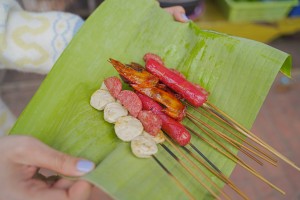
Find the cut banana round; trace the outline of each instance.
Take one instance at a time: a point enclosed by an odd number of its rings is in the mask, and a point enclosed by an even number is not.
[[[133,154],[140,158],[148,158],[156,153],[157,153],[158,149],[156,143],[150,137],[146,137],[142,135],[135,137],[131,142],[131,147]]]
[[[128,112],[120,103],[115,102],[107,104],[105,108],[104,109],[104,120],[110,123],[115,123],[120,117],[127,116],[128,114]]]
[[[90,100],[90,105],[94,108],[98,110],[103,110],[107,104],[114,102],[115,102],[115,100],[113,96],[111,96],[111,95],[108,91],[99,89],[100,90],[95,91],[91,97]]]
[[[143,126],[141,122],[135,118],[131,116],[126,116],[124,117],[120,117],[116,122],[114,127],[117,137],[123,141],[128,142],[132,140],[134,138],[142,134],[143,130]]]
[[[156,136],[153,136],[148,133],[145,131],[144,130],[142,135],[146,137],[150,137],[153,141],[154,140],[155,143],[160,144],[158,143],[163,143],[165,141],[165,137],[163,132],[160,130]]]

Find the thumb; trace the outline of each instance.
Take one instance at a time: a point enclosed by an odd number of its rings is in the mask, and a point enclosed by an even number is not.
[[[20,144],[16,151],[18,156],[17,161],[22,164],[48,169],[66,176],[80,176],[85,174],[93,170],[95,166],[94,163],[88,160],[74,157],[63,153],[51,148],[45,144],[36,139],[29,137],[25,137],[20,139],[23,140],[18,144]]]

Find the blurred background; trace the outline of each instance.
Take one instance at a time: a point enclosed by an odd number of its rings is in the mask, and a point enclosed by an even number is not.
[[[299,146],[300,138],[300,22],[300,8],[298,0],[216,0],[212,1],[206,0],[160,0],[160,6],[165,7],[176,5],[182,5],[186,10],[187,14],[200,28],[205,29],[213,30],[262,42],[281,50],[291,54],[293,61],[292,78],[290,79],[279,73],[262,108],[252,129],[259,136],[272,146],[294,161],[299,167],[300,163],[300,150]],[[234,169],[230,179],[235,183],[252,199],[279,199],[300,200],[300,173],[289,166],[281,162],[277,167],[266,165],[261,167],[249,160],[241,154],[240,156],[250,163],[265,177],[273,183],[286,191],[287,195],[283,196],[238,166]],[[1,70],[1,82],[0,91],[3,99],[17,118],[32,97],[45,77],[44,75],[18,72],[10,70]],[[26,10],[37,11],[60,10],[75,13],[81,16],[85,19],[90,15],[97,6],[101,4],[102,0],[19,0],[19,2]],[[233,196],[238,199],[226,186],[224,190]]]

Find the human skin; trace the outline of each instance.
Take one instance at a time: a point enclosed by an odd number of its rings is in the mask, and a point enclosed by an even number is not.
[[[79,177],[91,171],[94,167],[93,163],[84,159],[73,157],[57,151],[49,147],[35,138],[27,136],[5,136],[0,139],[0,181],[0,199],[7,200],[51,200],[55,199],[64,200],[85,200],[89,199],[93,186],[89,183],[83,180],[77,179],[76,181],[72,181],[65,178],[57,179],[53,181],[46,181],[46,179],[41,179],[42,175],[37,176],[37,172],[41,168],[49,170],[65,176]]]
[[[190,20],[186,17],[184,8],[180,6],[171,6],[173,7],[164,8],[165,12],[166,11],[173,16],[174,20],[179,22],[183,22],[183,23],[188,21]]]

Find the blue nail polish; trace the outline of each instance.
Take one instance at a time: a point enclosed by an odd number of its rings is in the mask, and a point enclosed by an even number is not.
[[[189,18],[184,14],[182,14],[182,18],[186,21],[189,21]]]
[[[89,172],[94,169],[94,163],[90,161],[86,160],[79,160],[77,163],[77,170],[81,172],[85,172],[83,173]]]

